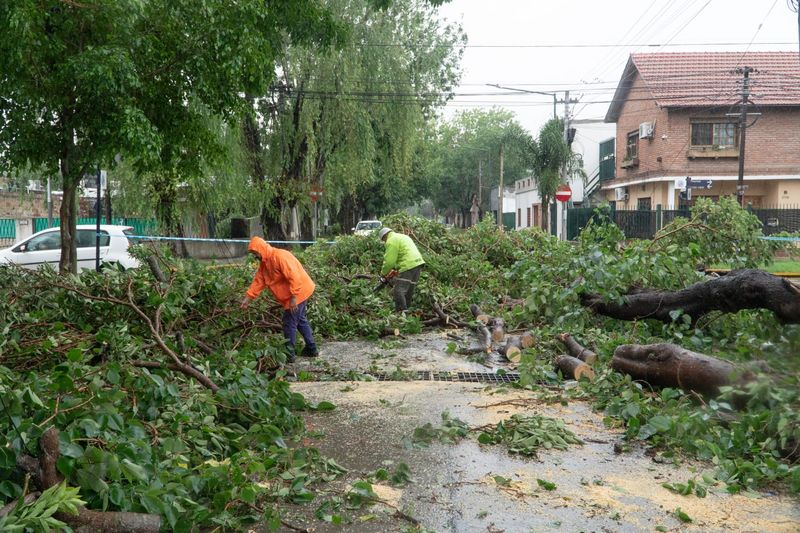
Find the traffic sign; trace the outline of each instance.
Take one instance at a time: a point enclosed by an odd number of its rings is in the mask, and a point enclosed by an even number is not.
[[[311,201],[315,203],[319,201],[323,195],[323,191],[322,187],[316,186],[312,186],[310,193]]]
[[[560,185],[557,190],[555,196],[557,201],[565,202],[569,201],[572,195],[571,188],[567,185]]]
[[[700,189],[710,189],[714,186],[712,180],[704,179],[702,180],[687,178],[686,183],[687,188]]]

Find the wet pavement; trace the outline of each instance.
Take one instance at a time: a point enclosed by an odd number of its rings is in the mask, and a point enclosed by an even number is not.
[[[287,523],[309,531],[397,532],[414,531],[411,518],[420,522],[420,531],[461,532],[595,531],[599,532],[670,531],[800,531],[800,506],[795,498],[771,493],[730,495],[721,488],[712,488],[706,498],[677,495],[662,487],[663,482],[682,483],[701,474],[703,466],[684,463],[678,466],[655,461],[641,449],[616,454],[614,445],[621,442],[621,432],[604,427],[602,413],[595,413],[587,403],[571,402],[567,405],[546,401],[540,392],[481,384],[422,381],[315,381],[292,384],[293,389],[313,401],[329,400],[338,406],[334,411],[305,413],[310,436],[307,442],[348,469],[347,475],[323,488],[332,494],[345,491],[353,482],[382,467],[392,472],[398,463],[406,463],[411,469],[412,482],[395,488],[383,481],[372,485],[380,497],[391,505],[380,504],[341,513],[347,522],[337,526],[314,518],[314,508],[326,497],[323,492],[313,504],[282,509]],[[403,372],[411,370],[492,372],[486,365],[446,351],[451,340],[440,333],[429,334],[387,341],[325,344],[319,361],[301,360],[295,367],[318,376],[321,369],[339,369],[346,372]],[[413,449],[407,442],[414,429],[429,422],[438,428],[443,411],[473,427],[496,423],[517,413],[534,414],[560,419],[586,444],[563,451],[542,451],[536,460],[509,454],[504,446],[479,445],[473,437],[454,444],[433,443],[426,449]],[[693,522],[684,524],[674,515],[679,507]],[[544,489],[537,479],[556,484],[552,491]],[[487,363],[495,369],[504,366],[497,360]],[[401,509],[406,517],[398,516],[395,509]]]

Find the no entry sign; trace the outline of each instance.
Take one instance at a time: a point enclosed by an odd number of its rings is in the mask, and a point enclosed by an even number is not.
[[[555,196],[558,201],[565,202],[569,201],[572,195],[571,188],[567,185],[560,185],[557,190]]]

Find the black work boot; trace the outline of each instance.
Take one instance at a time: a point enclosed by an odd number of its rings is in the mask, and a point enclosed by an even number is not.
[[[315,345],[314,349],[310,347],[306,345],[303,349],[300,356],[313,358],[318,356],[319,352]]]

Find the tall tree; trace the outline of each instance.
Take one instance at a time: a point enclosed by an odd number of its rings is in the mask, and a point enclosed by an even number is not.
[[[568,176],[578,176],[586,179],[581,158],[574,154],[564,138],[564,121],[560,118],[555,118],[548,121],[541,129],[536,143],[531,143],[530,155],[538,190],[542,201],[542,208],[545,216],[542,216],[542,228],[548,230],[548,216],[550,204],[553,199],[558,188]]]
[[[429,163],[430,172],[437,178],[432,197],[437,208],[446,212],[461,213],[463,222],[468,221],[473,195],[477,194],[482,212],[488,205],[490,188],[499,185],[499,157],[501,144],[504,152],[504,183],[508,184],[529,174],[529,135],[515,119],[511,111],[494,108],[489,110],[476,109],[458,113],[452,120],[440,124],[437,130]]]
[[[281,75],[268,97],[255,100],[256,110],[244,124],[245,141],[250,152],[251,169],[255,183],[261,188],[264,205],[262,217],[267,235],[273,238],[285,238],[287,214],[294,208],[309,214],[312,205],[309,198],[309,187],[324,187],[323,204],[337,214],[343,226],[366,211],[375,214],[407,203],[417,192],[422,178],[417,162],[426,124],[435,108],[446,101],[459,76],[459,63],[465,38],[459,27],[445,24],[438,18],[431,2],[415,0],[395,0],[384,9],[375,9],[376,2],[364,0],[326,0],[325,6],[337,15],[341,23],[351,28],[350,38],[342,48],[321,52],[290,45],[281,61]]]
[[[64,194],[61,210],[61,272],[75,272],[77,267],[74,237],[77,214],[77,190],[81,178],[101,165],[108,166],[119,153],[143,170],[163,169],[165,174],[176,177],[199,170],[209,150],[217,150],[204,120],[208,113],[230,119],[244,109],[244,94],[264,94],[275,73],[275,59],[287,42],[328,44],[346,34],[319,0],[240,0],[236,1],[198,0],[7,0],[0,2],[0,160],[6,167],[43,166],[47,172],[61,171]]]

